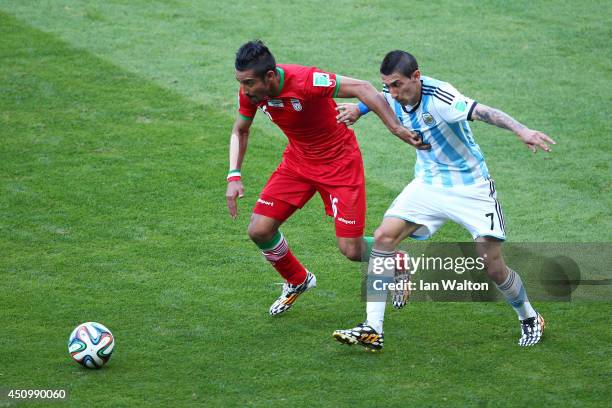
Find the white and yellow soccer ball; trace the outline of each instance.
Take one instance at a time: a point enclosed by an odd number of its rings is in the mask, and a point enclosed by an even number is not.
[[[110,330],[102,324],[94,322],[87,322],[81,324],[74,329],[71,334],[68,341],[68,350],[72,358],[77,362],[87,368],[94,369],[100,368],[107,363],[111,356],[114,348],[114,338]]]

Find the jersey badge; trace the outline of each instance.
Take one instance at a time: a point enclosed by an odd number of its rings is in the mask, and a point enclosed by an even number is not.
[[[291,101],[291,103],[295,111],[299,111],[298,112],[302,110],[302,106],[299,99],[296,99],[292,98]]]
[[[429,113],[428,112],[424,112],[422,116],[423,120],[426,125],[431,126],[434,124],[435,124],[435,120],[433,116]]]
[[[280,108],[284,107],[284,104],[282,100],[280,99],[271,99],[268,101],[268,105],[274,107]]]

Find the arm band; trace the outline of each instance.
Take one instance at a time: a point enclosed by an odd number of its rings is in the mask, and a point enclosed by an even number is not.
[[[358,104],[358,108],[360,112],[361,115],[365,115],[366,114],[371,111],[370,110],[369,107],[362,102],[360,101]]]
[[[235,170],[230,170],[229,174],[228,172],[227,181],[229,182],[236,181],[240,181],[241,179],[241,173],[239,169],[233,169]]]

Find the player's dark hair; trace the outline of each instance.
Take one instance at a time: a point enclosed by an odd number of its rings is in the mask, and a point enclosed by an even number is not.
[[[266,72],[275,69],[276,65],[274,57],[264,43],[260,40],[254,40],[243,44],[238,50],[236,54],[235,67],[237,71],[244,71],[252,69],[255,75],[261,78],[264,78]]]
[[[384,75],[390,75],[397,72],[407,77],[411,77],[414,72],[419,69],[416,59],[413,55],[407,52],[399,50],[395,50],[386,54],[381,64],[380,73]]]

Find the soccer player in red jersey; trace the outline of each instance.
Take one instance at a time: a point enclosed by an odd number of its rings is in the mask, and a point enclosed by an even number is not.
[[[230,215],[235,218],[237,214],[237,201],[244,193],[240,172],[246,150],[250,126],[258,108],[282,129],[289,141],[281,162],[269,179],[256,203],[248,229],[249,236],[262,251],[263,255],[286,281],[281,295],[270,307],[270,315],[277,315],[289,309],[300,294],[317,285],[315,276],[304,267],[292,253],[279,229],[280,225],[298,209],[303,207],[317,191],[323,200],[327,214],[334,217],[338,247],[347,258],[360,262],[367,248],[363,235],[365,225],[366,199],[363,163],[360,150],[353,131],[336,120],[336,104],[332,98],[357,98],[377,114],[392,133],[418,149],[428,149],[417,135],[401,125],[386,101],[369,82],[340,76],[311,67],[295,65],[276,64],[274,57],[261,41],[250,41],[241,46],[236,55],[236,78],[240,84],[239,99],[239,114],[234,123],[230,141],[230,167],[226,197]]]

